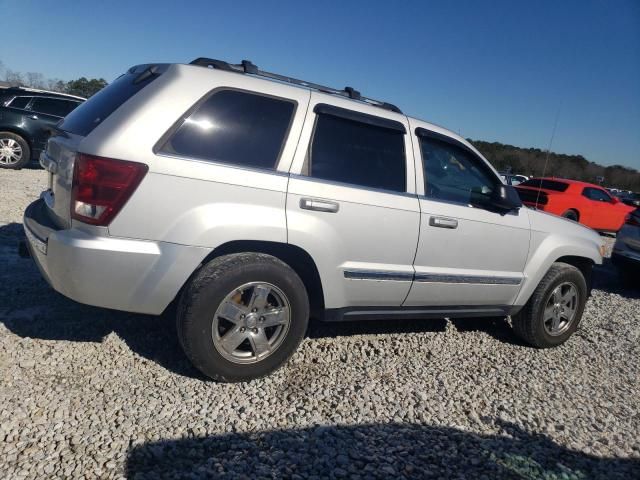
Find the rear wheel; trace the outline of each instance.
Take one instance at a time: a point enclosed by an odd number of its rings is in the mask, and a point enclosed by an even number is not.
[[[566,218],[575,222],[579,222],[579,216],[577,211],[572,209],[568,210],[562,214],[562,217]]]
[[[512,320],[515,333],[527,343],[538,348],[548,348],[562,344],[571,336],[576,329],[581,319],[586,301],[587,293],[586,282],[581,272],[575,266],[558,262],[553,264],[534,292],[528,303]]]
[[[11,132],[2,131],[0,134],[0,168],[11,169],[19,169],[28,164],[31,158],[31,151],[29,146],[25,139],[18,135]]]
[[[293,353],[304,336],[308,324],[309,302],[303,282],[290,267],[275,257],[257,253],[242,253],[223,256],[212,260],[197,273],[183,293],[178,310],[177,322],[178,334],[185,353],[195,366],[207,376],[218,381],[230,382],[251,380],[266,375],[284,364]]]

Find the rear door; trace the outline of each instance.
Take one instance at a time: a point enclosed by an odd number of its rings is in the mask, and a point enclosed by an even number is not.
[[[423,168],[416,171],[421,213],[420,238],[415,260],[415,279],[404,306],[433,306],[457,308],[465,307],[500,308],[512,305],[519,291],[529,247],[530,235],[529,221],[526,208],[504,214],[480,207],[495,188],[501,185],[501,180],[477,153],[461,141],[410,120],[414,133],[414,154]]]
[[[400,306],[408,294],[413,278],[413,263],[419,232],[419,206],[415,191],[415,174],[407,118],[401,114],[312,92],[308,113],[291,171],[288,189],[286,210],[289,242],[306,250],[316,261],[323,284],[326,308],[358,306]]]

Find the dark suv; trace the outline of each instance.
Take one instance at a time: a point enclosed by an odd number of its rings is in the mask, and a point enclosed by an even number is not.
[[[37,157],[44,148],[52,126],[83,102],[85,98],[54,92],[23,88],[6,88],[0,90],[0,168],[20,169]]]

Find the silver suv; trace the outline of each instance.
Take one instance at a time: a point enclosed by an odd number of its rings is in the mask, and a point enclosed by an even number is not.
[[[512,186],[503,185],[497,172],[468,141],[443,128],[405,115],[396,106],[361,96],[353,88],[338,90],[259,70],[247,60],[238,65],[202,58],[188,64],[136,65],[61,121],[40,160],[48,171],[50,188],[25,211],[24,225],[29,248],[42,273],[54,289],[76,301],[96,306],[157,315],[177,301],[177,332],[188,358],[206,375],[219,381],[242,381],[266,375],[287,361],[304,337],[310,315],[330,321],[448,317],[511,316],[516,334],[536,348],[562,344],[577,328],[589,293],[592,264],[602,262],[602,242],[596,233],[574,222],[523,207]]]

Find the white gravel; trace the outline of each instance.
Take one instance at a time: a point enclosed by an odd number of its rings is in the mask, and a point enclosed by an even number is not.
[[[189,365],[176,343],[172,318],[136,315],[81,306],[57,294],[45,284],[31,260],[18,258],[16,245],[21,233],[22,210],[42,191],[46,177],[42,170],[0,171],[0,478],[355,478],[519,478],[531,479],[640,478],[640,292],[623,289],[609,263],[597,270],[596,286],[577,334],[561,348],[539,351],[520,345],[504,319],[486,320],[358,323],[339,325],[315,324],[289,365],[269,377],[246,384],[218,384],[203,380]]]

